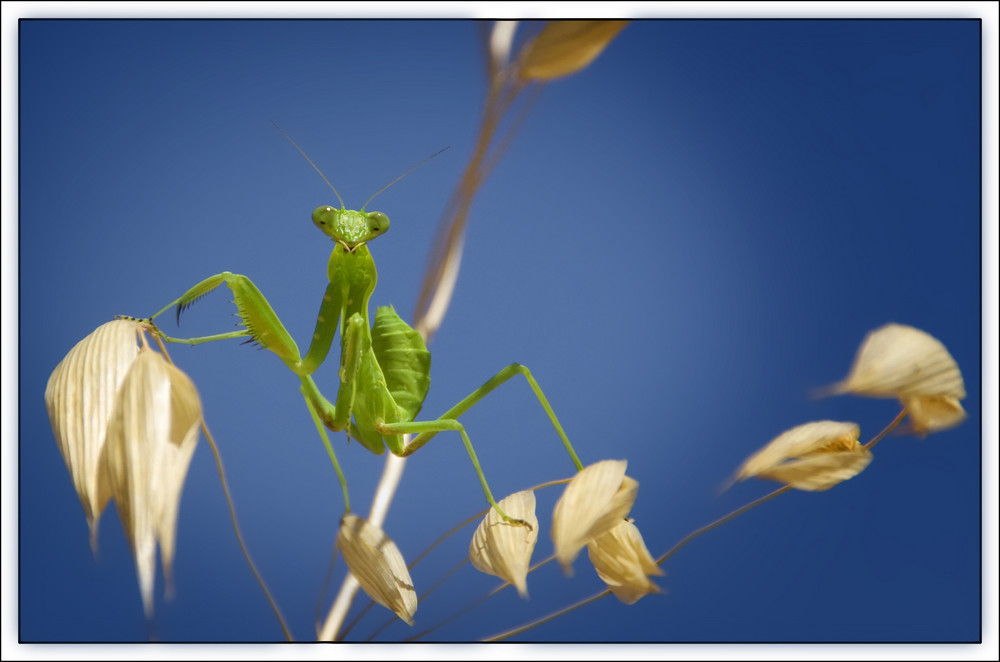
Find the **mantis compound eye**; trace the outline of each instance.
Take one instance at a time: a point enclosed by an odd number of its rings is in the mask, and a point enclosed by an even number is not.
[[[316,208],[312,214],[312,220],[314,224],[326,234],[330,234],[335,224],[337,218],[339,214],[339,210],[328,205],[324,205]]]
[[[390,223],[388,216],[381,212],[370,212],[366,214],[368,225],[368,227],[372,237],[379,235],[388,230]]]

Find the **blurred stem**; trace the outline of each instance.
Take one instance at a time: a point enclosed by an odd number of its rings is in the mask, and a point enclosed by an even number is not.
[[[516,80],[513,84],[508,81],[512,78],[509,68],[502,67],[497,69],[490,82],[474,150],[447,205],[444,218],[433,243],[433,257],[424,278],[417,304],[414,326],[428,343],[442,322],[450,301],[460,262],[466,223],[473,199],[500,152],[496,152],[487,164],[496,132],[502,119],[523,88],[523,84]]]

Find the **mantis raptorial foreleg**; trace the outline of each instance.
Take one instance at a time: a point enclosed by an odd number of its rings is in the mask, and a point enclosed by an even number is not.
[[[246,328],[232,332],[194,338],[176,338],[167,336],[157,329],[163,339],[169,342],[194,345],[231,338],[247,337],[276,353],[290,369],[310,384],[313,397],[325,401],[309,375],[325,359],[331,345],[344,298],[342,279],[334,278],[325,291],[318,316],[316,331],[305,360],[301,358],[297,346],[264,296],[252,281],[244,275],[224,272],[203,280],[149,318],[150,324],[157,317],[171,308],[176,308],[176,318],[179,323],[180,313],[195,301],[223,283],[233,292],[239,315]],[[341,361],[342,386],[338,402],[344,399],[343,415],[331,418],[341,424],[334,429],[343,429],[349,423],[353,391],[350,376],[356,375],[358,360],[351,361],[345,354]],[[338,461],[304,385],[302,391],[313,419],[317,422],[322,439],[337,473],[345,496],[345,503],[349,503],[346,482]],[[356,312],[349,321],[354,331],[346,336],[357,337],[357,326],[364,326],[364,321]],[[353,345],[363,345],[363,340],[359,340]]]
[[[245,275],[223,272],[203,280],[148,319],[154,319],[171,308],[176,308],[176,318],[179,324],[180,313],[203,296],[224,283],[232,290],[241,321],[246,328],[239,331],[197,338],[183,339],[164,336],[168,341],[193,345],[211,341],[237,337],[248,336],[280,357],[293,372],[300,375],[311,374],[325,360],[332,342],[343,303],[345,285],[340,278],[331,281],[324,294],[317,320],[316,330],[305,359],[301,358],[297,345],[283,325],[272,307],[254,283]]]

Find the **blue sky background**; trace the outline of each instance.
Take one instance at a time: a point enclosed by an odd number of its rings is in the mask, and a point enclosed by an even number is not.
[[[881,442],[867,471],[826,493],[791,492],[694,541],[664,564],[663,594],[627,607],[611,597],[524,634],[523,641],[976,641],[980,635],[980,24],[971,20],[679,21],[634,22],[585,72],[550,84],[474,204],[460,277],[448,316],[433,342],[432,386],[423,414],[438,415],[511,361],[531,367],[585,463],[624,458],[641,488],[632,515],[655,556],[690,532],[775,488],[773,483],[749,482],[718,490],[745,457],[789,427],[820,419],[855,421],[868,440],[898,413],[895,402],[848,397],[814,400],[811,391],[844,377],[864,334],[890,321],[913,325],[942,340],[964,371],[969,419],[962,427],[920,440],[898,435]],[[255,280],[302,348],[313,327],[331,244],[309,221],[312,208],[335,201],[324,183],[269,121],[282,124],[355,208],[387,182],[444,145],[452,148],[379,196],[371,206],[391,216],[392,230],[370,245],[380,274],[372,305],[392,304],[410,319],[438,219],[473,146],[484,85],[479,27],[469,21],[31,21],[20,24],[20,269],[19,624],[21,641],[144,641],[148,637],[131,556],[112,506],[103,516],[98,559],[90,551],[85,519],[47,421],[42,394],[50,372],[76,342],[116,314],[150,315],[204,277],[229,269]],[[194,380],[224,459],[247,543],[297,637],[308,640],[344,500],[291,373],[274,356],[234,342],[170,347],[173,358]],[[157,582],[155,634],[164,641],[280,641],[282,633],[238,551],[208,445],[200,441],[181,500],[173,601]],[[506,494],[571,473],[572,466],[526,384],[512,381],[463,418],[495,493]],[[450,527],[484,507],[483,495],[459,439],[443,435],[411,458],[385,528],[410,560]],[[525,622],[604,588],[583,554],[571,579],[550,564],[530,576],[527,603],[508,590],[428,636],[432,642],[476,639]],[[465,567],[420,605],[413,630],[398,621],[379,636],[393,641],[427,629],[492,588],[498,581]],[[358,512],[365,513],[384,461],[338,435],[333,439]],[[207,296],[170,332],[190,336],[232,329],[228,291]],[[412,571],[419,594],[465,555],[472,525]],[[540,491],[538,561],[552,552],[548,532],[557,489]],[[367,614],[349,637],[363,639],[386,620],[381,607]],[[337,374],[331,363],[316,374],[331,398]]]

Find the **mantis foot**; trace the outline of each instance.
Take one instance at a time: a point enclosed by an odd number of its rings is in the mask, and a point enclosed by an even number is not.
[[[509,524],[527,527],[530,532],[534,529],[531,524],[522,519],[514,518],[502,514],[502,518]]]

